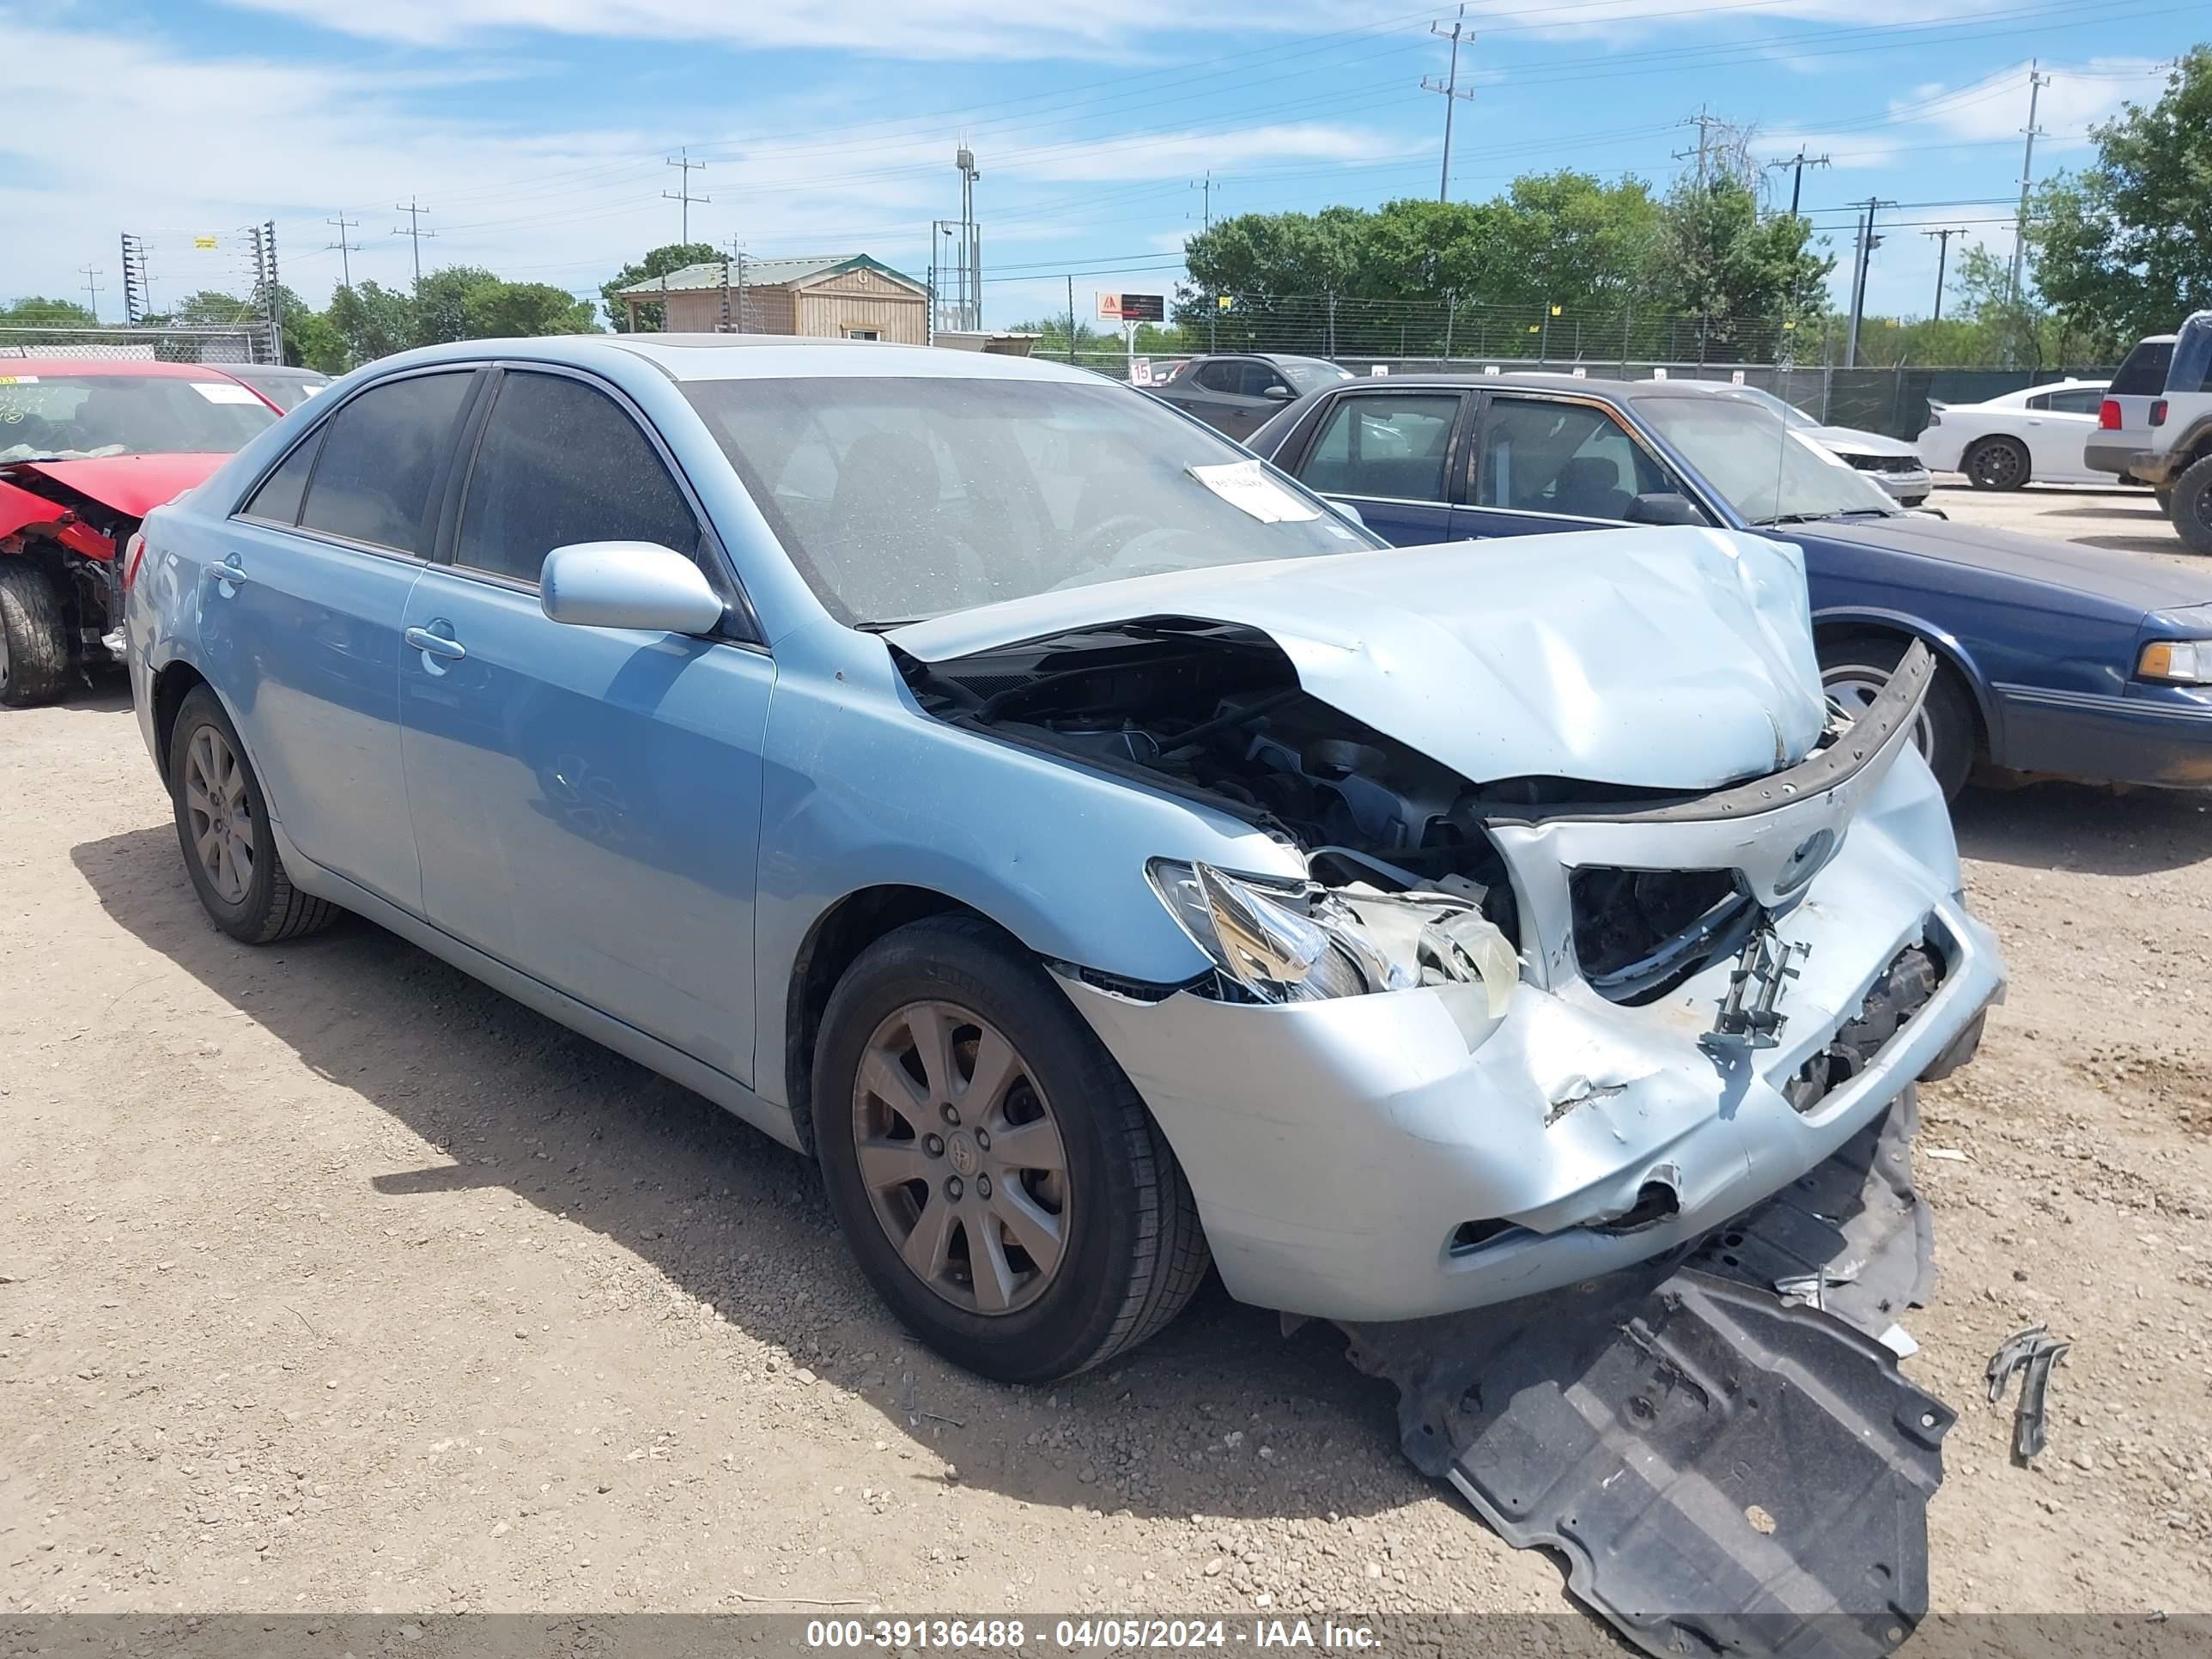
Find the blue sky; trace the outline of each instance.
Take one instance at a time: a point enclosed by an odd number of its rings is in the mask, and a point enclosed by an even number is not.
[[[147,238],[156,303],[191,288],[241,284],[242,224],[274,218],[286,280],[318,303],[340,276],[339,217],[353,276],[404,283],[411,267],[397,203],[426,204],[424,266],[463,261],[589,294],[626,258],[678,234],[678,180],[690,178],[693,240],[743,243],[750,255],[864,252],[921,275],[933,219],[957,215],[957,143],[977,153],[991,324],[1065,308],[1068,271],[1086,313],[1094,289],[1170,290],[1211,169],[1216,214],[1370,204],[1437,190],[1443,101],[1419,85],[1445,70],[1446,46],[1428,27],[1453,10],[1344,0],[1115,0],[1106,6],[975,0],[82,0],[27,7],[0,2],[15,79],[75,88],[83,100],[0,131],[0,295],[85,293],[81,265],[100,267],[102,316],[118,315],[118,233]],[[1936,243],[1918,232],[1946,224],[2008,254],[2032,57],[2052,79],[2041,94],[2036,177],[2084,160],[2088,124],[2162,86],[2162,64],[2209,32],[2203,0],[1623,0],[1468,4],[1450,187],[1456,197],[1490,196],[1519,172],[1565,166],[1668,180],[1698,108],[1754,128],[1759,158],[1827,153],[1833,165],[1805,173],[1802,200],[1848,268],[1851,200],[1892,199],[1869,289],[1872,309],[1924,315],[1933,298]],[[681,147],[708,166],[686,174],[665,161]]]

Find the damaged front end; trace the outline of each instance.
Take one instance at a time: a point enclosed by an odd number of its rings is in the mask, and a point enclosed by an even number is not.
[[[2002,981],[1994,940],[1964,909],[1947,815],[1909,737],[1934,665],[1919,647],[1860,717],[1806,728],[1784,672],[1751,700],[1713,703],[1714,722],[1740,732],[1755,708],[1784,763],[1747,780],[1697,790],[1587,782],[1527,769],[1538,744],[1522,744],[1516,774],[1480,781],[1311,692],[1306,661],[1255,624],[1186,615],[1117,618],[932,660],[900,650],[907,684],[927,714],[1244,819],[1287,852],[1302,873],[1231,870],[1156,855],[1145,865],[1155,894],[1210,967],[1182,986],[1140,985],[1069,964],[1067,992],[1148,1102],[1190,1180],[1222,1276],[1239,1298],[1297,1313],[1352,1320],[1411,1319],[1513,1299],[1658,1255],[1757,1203],[1822,1162],[1923,1075],[1960,1064]],[[1431,708],[1418,711],[1435,747],[1450,746],[1454,730]]]

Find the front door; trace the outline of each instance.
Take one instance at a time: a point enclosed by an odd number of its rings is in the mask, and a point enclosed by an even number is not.
[[[1331,401],[1315,436],[1298,461],[1298,477],[1310,489],[1354,505],[1369,528],[1398,546],[1420,545],[1450,540],[1452,514],[1448,498],[1450,461],[1467,394],[1449,391],[1364,391],[1339,393]]]
[[[300,854],[405,909],[420,906],[420,880],[401,774],[398,698],[404,601],[424,568],[457,428],[475,374],[460,368],[375,382],[346,402],[265,478],[230,523],[227,554],[208,574],[202,637],[275,813]]]
[[[766,652],[735,641],[553,623],[539,608],[537,583],[544,556],[558,544],[604,540],[647,541],[699,557],[719,587],[731,586],[696,511],[637,416],[605,389],[578,375],[513,368],[501,372],[455,520],[449,561],[431,565],[409,598],[400,684],[404,777],[422,865],[423,912],[435,926],[517,969],[748,1084],[752,1080],[754,1016],[752,927],[762,783],[761,744],[775,671]]]
[[[1677,489],[1659,463],[1605,405],[1595,401],[1500,393],[1487,396],[1473,450],[1472,477],[1464,504],[1452,509],[1452,534],[1456,538],[1550,533],[1626,523],[1629,506],[1638,495]]]

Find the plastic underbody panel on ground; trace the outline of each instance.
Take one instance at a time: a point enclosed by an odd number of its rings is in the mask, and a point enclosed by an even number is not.
[[[1941,1443],[1955,1413],[1905,1378],[1882,1336],[1932,1285],[1927,1212],[1911,1185],[1911,1095],[1822,1166],[1682,1253],[1539,1297],[1445,1317],[1385,1325],[1346,1324],[1355,1364],[1398,1386],[1402,1444],[1417,1467],[1452,1484],[1510,1544],[1552,1547],[1565,1558],[1572,1595],[1656,1656],[1785,1653],[1796,1659],[1859,1659],[1888,1653],[1910,1635],[1927,1609],[1926,1505],[1942,1479]]]

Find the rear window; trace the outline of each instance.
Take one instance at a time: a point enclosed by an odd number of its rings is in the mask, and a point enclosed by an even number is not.
[[[2172,340],[2145,340],[2132,349],[2110,384],[2108,396],[2156,396],[2166,389],[2167,374],[2175,347]]]
[[[2194,315],[2180,328],[2163,390],[2173,395],[2193,395],[2212,390],[2212,311]]]
[[[21,371],[0,363],[0,463],[35,459],[66,459],[122,454],[232,453],[278,418],[251,390],[231,380],[120,374],[60,375]]]

